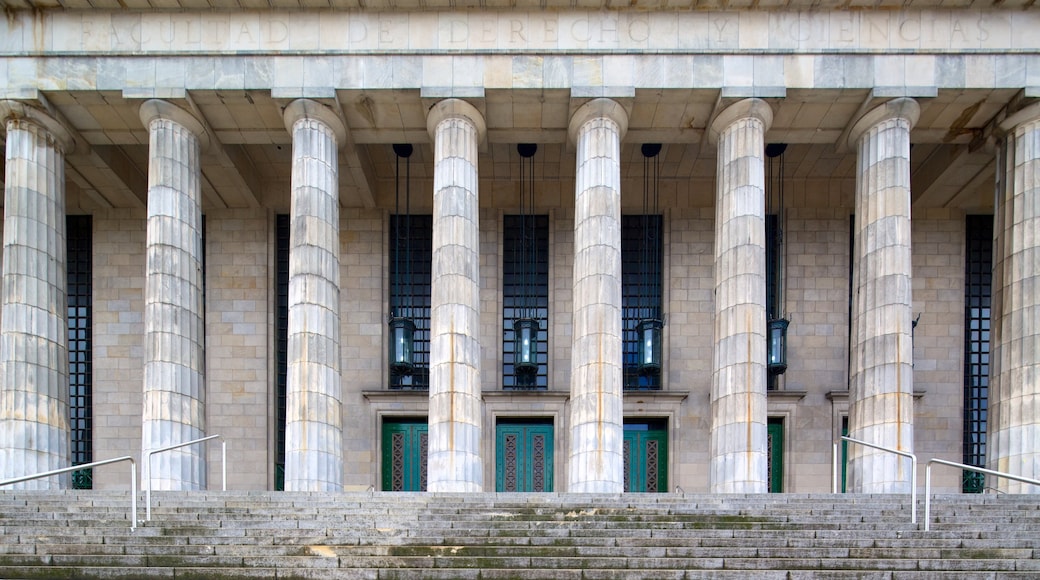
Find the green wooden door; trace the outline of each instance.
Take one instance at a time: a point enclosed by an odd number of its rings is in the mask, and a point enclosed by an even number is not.
[[[626,492],[668,492],[667,466],[668,448],[668,441],[666,424],[659,422],[626,422],[624,426],[624,438],[623,442],[624,454],[624,488]]]
[[[767,429],[768,427],[768,453],[767,464],[769,493],[779,493],[783,492],[783,443],[784,439],[782,418],[768,418]]]
[[[407,419],[403,420],[384,421],[382,433],[382,491],[427,491],[428,424],[426,419]]]
[[[554,436],[552,423],[537,422],[501,422],[496,427],[496,492],[553,492],[553,450]]]

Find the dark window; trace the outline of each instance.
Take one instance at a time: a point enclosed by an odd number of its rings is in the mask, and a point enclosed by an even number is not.
[[[67,318],[69,402],[72,465],[80,465],[92,462],[92,299],[92,216],[67,216]],[[92,469],[87,468],[73,472],[72,485],[74,489],[92,489]]]
[[[638,339],[637,326],[640,321],[650,319],[662,320],[662,266],[661,262],[662,248],[662,217],[658,215],[624,215],[621,222],[622,278],[622,295],[623,368],[625,389],[661,389],[660,374],[640,374],[638,370]]]
[[[503,306],[503,384],[505,389],[547,388],[548,284],[548,215],[530,216],[509,215],[504,217]],[[521,318],[535,319],[539,325],[537,336],[537,372],[533,376],[517,375],[514,370],[514,322]]]
[[[389,266],[390,308],[393,315],[411,319],[415,326],[413,346],[414,362],[414,371],[409,375],[390,373],[390,389],[429,389],[430,321],[432,248],[432,215],[391,215],[389,235],[390,245]]]
[[[963,464],[984,467],[986,459],[986,446],[988,399],[992,270],[993,216],[967,216],[966,223],[965,300],[964,312],[965,333]],[[979,493],[983,491],[984,475],[964,470],[962,478],[962,490],[966,493]]]
[[[276,307],[275,320],[276,342],[276,377],[277,433],[275,467],[275,490],[284,490],[285,447],[286,439],[287,350],[288,336],[288,298],[289,276],[290,215],[280,214],[276,216],[275,234],[276,238],[276,262],[275,267]]]

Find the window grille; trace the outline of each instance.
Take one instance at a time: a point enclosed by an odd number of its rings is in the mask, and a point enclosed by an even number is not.
[[[623,377],[625,390],[656,390],[661,388],[660,374],[640,374],[638,368],[639,353],[637,325],[644,319],[663,319],[662,304],[662,217],[658,215],[624,215],[621,222],[622,286]],[[646,236],[648,228],[655,235]]]
[[[507,215],[504,220],[503,248],[503,388],[508,389],[547,389],[548,286],[548,215],[529,216]],[[514,322],[522,317],[536,320],[540,326],[537,335],[537,373],[532,376],[517,375],[514,371]],[[527,219],[528,237],[528,251],[534,254],[527,256],[528,267],[525,272],[520,249],[523,242],[523,221]],[[525,295],[528,302],[525,309]]]
[[[290,238],[290,215],[280,214],[276,216],[275,230],[276,244],[275,272],[276,302],[275,324],[276,340],[276,378],[277,432],[275,470],[275,490],[284,490],[284,480],[286,429],[288,319],[289,256]]]
[[[92,443],[92,222],[91,216],[67,216],[66,226],[67,260],[67,322],[69,402],[72,464],[77,465],[93,462]],[[88,468],[72,472],[72,485],[74,489],[92,489],[92,469]]]
[[[990,317],[991,313],[993,217],[972,215],[966,218],[965,304],[964,309],[965,335],[963,464],[985,467],[986,457],[990,338]],[[983,492],[984,474],[964,471],[962,477],[962,490],[966,493],[979,493]]]
[[[413,346],[414,369],[411,375],[391,374],[389,378],[390,389],[429,389],[430,321],[432,248],[432,215],[390,215],[389,248],[389,268],[390,308],[395,315],[410,318],[415,325]]]

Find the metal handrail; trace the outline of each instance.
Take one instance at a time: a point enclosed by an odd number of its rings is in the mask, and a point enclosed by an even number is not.
[[[144,451],[142,455],[142,462],[145,473],[146,517],[146,521],[151,521],[151,490],[152,486],[151,477],[151,459],[154,454],[204,442],[221,437],[222,451],[222,490],[226,492],[226,480],[227,462],[226,457],[227,443],[220,434],[217,434],[186,442]]]
[[[889,448],[881,446],[864,441],[841,435],[840,440],[862,445],[875,449],[892,453],[901,456],[910,458],[912,463],[911,474],[911,523],[917,524],[916,512],[917,498],[917,458],[913,453]],[[834,483],[833,492],[837,494],[837,444],[834,444],[834,451],[835,458],[833,462],[834,466]]]
[[[931,473],[932,463],[934,463],[999,477],[1040,486],[1040,480],[1032,479],[1001,472],[935,458],[932,458],[926,465],[926,496],[925,501],[924,528],[925,532],[930,530],[930,521]]]
[[[106,465],[118,462],[127,461],[131,462],[131,475],[130,479],[131,489],[131,531],[136,530],[137,524],[137,507],[136,462],[132,456],[123,456],[119,457],[88,463],[11,479],[0,481],[0,487],[23,482],[31,480],[43,478],[68,472]]]

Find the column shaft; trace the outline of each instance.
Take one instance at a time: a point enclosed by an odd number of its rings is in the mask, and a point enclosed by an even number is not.
[[[920,113],[917,103],[909,99],[896,99],[866,114],[854,127],[850,139],[858,148],[853,267],[853,310],[851,348],[849,432],[851,437],[889,448],[913,452],[913,392],[912,347],[910,163],[910,131]],[[849,490],[861,493],[910,493],[910,461],[894,454],[857,445],[849,445]]]
[[[292,136],[292,152],[289,275],[287,396],[285,490],[290,491],[341,491],[343,478],[342,396],[340,353],[340,249],[338,171],[338,145],[345,141],[345,127],[329,109],[313,101],[297,100],[285,110],[285,123]]]
[[[719,115],[711,128],[718,144],[715,240],[715,315],[712,371],[709,488],[714,493],[762,493],[767,491],[766,311],[764,136],[772,121],[772,110],[762,100],[750,99],[733,104]]]
[[[145,451],[205,437],[204,341],[202,283],[202,230],[200,145],[201,125],[183,110],[164,101],[147,101],[140,109],[141,118],[150,132],[149,156],[145,298],[144,381],[142,420],[142,447]],[[148,465],[142,466],[143,476],[151,478],[152,490],[189,490],[206,489],[206,446],[197,444],[153,455]]]
[[[17,103],[0,102],[0,116],[6,119],[6,171],[4,209],[3,278],[2,297],[3,313],[0,337],[0,480],[68,467],[70,463],[70,447],[66,295],[66,211],[64,168],[64,151],[68,144],[58,141],[64,136],[36,121],[42,113],[26,115],[28,108]],[[19,489],[51,489],[68,487],[70,479],[67,475],[17,484]]]
[[[481,453],[482,425],[482,400],[480,380],[479,228],[478,147],[485,130],[483,118],[477,110],[464,101],[449,99],[437,104],[428,115],[428,127],[434,140],[434,199],[433,222],[428,469],[428,490],[444,492],[483,492],[483,465]]]
[[[596,99],[580,107],[570,122],[570,133],[576,149],[574,275],[570,418],[570,442],[567,491],[582,493],[620,493],[624,491],[623,454],[623,396],[621,318],[622,295],[621,272],[620,144],[628,125],[628,115],[619,104],[607,99]]]
[[[993,286],[991,379],[989,388],[988,465],[991,469],[1040,480],[1040,358],[1040,270],[1036,269],[1040,261],[1040,180],[1040,106],[1034,105],[1009,118],[1001,126],[1009,132],[1004,149],[1003,188],[998,191],[996,213],[996,264]],[[1006,493],[1040,493],[1040,487],[1003,479],[994,478],[987,483]]]

